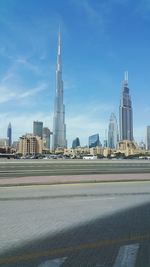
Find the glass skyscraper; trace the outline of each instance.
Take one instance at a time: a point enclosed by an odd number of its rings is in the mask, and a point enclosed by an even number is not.
[[[9,122],[7,130],[8,146],[11,146],[12,144],[12,130],[11,123]]]
[[[132,103],[130,93],[130,91],[128,87],[128,72],[125,72],[125,76],[123,81],[122,84],[120,101],[119,114],[119,119],[120,137],[120,141],[124,140],[128,140],[133,141],[133,116]]]
[[[58,38],[58,51],[57,56],[56,75],[56,81],[55,100],[54,110],[53,127],[53,145],[52,147],[54,151],[57,147],[65,148],[67,147],[66,134],[65,114],[65,107],[63,103],[63,88],[62,73],[61,54],[60,37],[60,33],[59,31]]]
[[[42,138],[43,138],[43,122],[39,121],[34,121],[33,124],[33,135],[38,136]]]
[[[89,148],[96,147],[100,145],[100,143],[99,134],[95,134],[90,136],[89,137]]]
[[[150,126],[147,126],[146,140],[146,149],[149,150],[150,150]]]
[[[80,142],[79,137],[76,137],[73,141],[72,143],[72,147],[73,149],[80,146]]]
[[[117,147],[117,143],[119,140],[118,128],[117,121],[116,117],[114,113],[111,113],[109,124],[108,131],[108,147],[114,149],[118,148]]]

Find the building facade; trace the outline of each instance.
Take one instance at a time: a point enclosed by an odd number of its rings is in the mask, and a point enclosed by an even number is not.
[[[91,136],[89,136],[89,148],[100,146],[100,143],[99,134],[95,134]]]
[[[7,138],[0,138],[0,147],[3,148],[8,148],[9,144],[9,139]]]
[[[43,142],[42,138],[38,136],[34,136],[33,134],[27,134],[20,137],[19,142],[19,148],[18,153],[20,153],[24,156],[26,155],[30,155],[41,154],[42,152],[43,146]]]
[[[119,115],[119,119],[120,137],[120,141],[124,140],[128,140],[133,141],[133,116],[132,103],[130,93],[130,91],[128,87],[128,72],[125,72],[125,76],[123,81],[122,84],[121,95],[120,100]]]
[[[50,138],[51,132],[49,128],[48,127],[44,127],[43,130],[43,144],[45,148],[50,149]]]
[[[117,153],[119,152],[125,155],[126,156],[138,154],[140,154],[141,150],[139,149],[137,144],[133,141],[127,140],[122,140],[124,141],[119,141],[117,147],[118,147],[117,149]]]
[[[118,128],[117,121],[116,117],[114,113],[111,113],[110,120],[109,119],[108,135],[108,147],[112,149],[116,149],[117,147],[117,142],[119,141],[119,137]]]
[[[43,138],[43,122],[39,121],[34,121],[33,124],[33,134],[34,136],[38,136],[42,138]]]
[[[8,126],[7,131],[8,145],[9,146],[11,147],[12,143],[12,130],[11,123],[9,123]]]
[[[146,139],[146,150],[150,150],[150,126],[147,126]]]
[[[72,147],[73,149],[79,147],[80,146],[80,142],[79,137],[77,137],[73,140],[72,144]]]
[[[59,31],[58,38],[58,51],[57,56],[56,75],[56,81],[55,100],[54,109],[53,128],[53,142],[52,149],[55,151],[58,147],[65,148],[67,147],[66,134],[65,114],[65,107],[63,101],[63,87],[62,72],[61,53],[60,37],[60,33]]]

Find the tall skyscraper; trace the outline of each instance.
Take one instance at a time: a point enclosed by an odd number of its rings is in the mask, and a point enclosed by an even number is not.
[[[123,80],[122,84],[120,101],[119,114],[119,120],[120,136],[120,140],[128,140],[133,141],[133,118],[132,103],[130,94],[128,86],[128,72],[125,72],[124,80]]]
[[[114,113],[111,113],[109,124],[108,131],[108,147],[114,149],[116,149],[117,145],[117,143],[119,140],[118,128],[117,121],[116,117]]]
[[[11,146],[12,142],[12,130],[11,123],[9,122],[7,130],[7,131],[8,145]]]
[[[146,149],[149,150],[150,150],[150,126],[147,126],[146,140]]]
[[[38,136],[42,138],[43,138],[43,122],[39,121],[34,121],[33,124],[33,134],[34,136]]]
[[[95,134],[91,136],[89,136],[89,148],[100,146],[100,143],[99,134]]]
[[[67,148],[66,133],[65,114],[65,107],[63,103],[63,90],[62,71],[61,54],[60,35],[60,31],[58,34],[58,49],[57,56],[56,75],[56,81],[55,100],[54,110],[53,127],[53,147],[52,145],[53,150],[54,150],[59,147],[65,148],[66,146]]]

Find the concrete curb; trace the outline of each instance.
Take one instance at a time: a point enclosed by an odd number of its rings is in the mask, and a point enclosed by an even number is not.
[[[64,185],[71,184],[69,185],[76,184],[85,184],[92,183],[90,184],[99,183],[119,183],[124,182],[122,183],[133,182],[150,182],[150,179],[123,179],[107,180],[103,179],[105,180],[83,180],[79,181],[75,180],[71,181],[65,181],[59,182],[61,181],[51,182],[39,182],[23,183],[8,183],[0,184],[0,188],[6,187],[10,187],[31,186],[40,186],[45,185],[49,186],[56,185]]]

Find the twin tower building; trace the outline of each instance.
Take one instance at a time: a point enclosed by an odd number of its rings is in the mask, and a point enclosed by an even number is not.
[[[123,80],[122,84],[120,100],[119,113],[119,132],[118,129],[116,116],[112,112],[110,119],[108,133],[108,146],[111,148],[116,148],[116,145],[118,141],[127,140],[133,141],[133,118],[132,103],[130,93],[128,86],[128,72],[125,72],[124,80]],[[66,134],[65,113],[65,107],[63,101],[63,88],[62,71],[61,52],[60,35],[60,31],[58,34],[58,49],[57,56],[56,75],[56,79],[55,102],[54,106],[53,129],[53,134],[52,149],[55,150],[59,147],[60,148],[66,148],[67,146]]]

